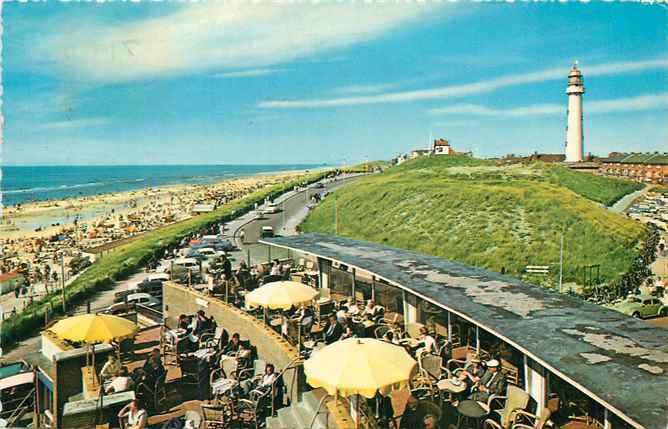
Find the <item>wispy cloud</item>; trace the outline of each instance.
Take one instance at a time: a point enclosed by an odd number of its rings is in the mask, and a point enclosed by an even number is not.
[[[41,127],[45,129],[54,130],[66,130],[86,128],[101,126],[106,125],[110,123],[110,119],[102,117],[97,117],[93,118],[77,119],[59,121],[45,122]]]
[[[538,104],[508,109],[496,109],[476,104],[457,104],[455,105],[428,110],[431,115],[453,115],[487,117],[509,117],[507,118],[542,115],[566,115],[566,106],[558,104]],[[657,94],[607,100],[603,100],[586,102],[584,106],[585,114],[595,114],[638,111],[643,111],[668,107],[668,92]]]
[[[426,3],[375,3],[371,4],[328,2],[311,4],[289,3],[209,2],[182,4],[175,11],[165,15],[126,23],[109,22],[61,23],[68,31],[53,31],[52,36],[44,37],[31,53],[36,58],[46,58],[58,69],[81,79],[105,82],[126,81],[202,71],[250,68],[258,68],[325,53],[331,50],[375,38],[396,27],[406,25],[426,15],[431,15],[439,5]]]
[[[490,92],[498,89],[559,79],[563,79],[567,72],[568,68],[553,68],[534,72],[510,75],[488,80],[458,85],[444,86],[420,90],[391,92],[373,95],[335,98],[326,98],[302,100],[272,100],[261,102],[258,107],[278,109],[301,108],[322,108],[369,104],[412,102],[423,100],[453,98]],[[668,69],[668,59],[655,59],[651,60],[611,63],[587,67],[581,67],[586,78],[590,76],[610,75],[660,69]]]
[[[254,69],[251,69],[218,73],[211,76],[217,78],[237,78],[258,77],[272,74],[281,73],[286,71],[286,69],[268,68],[258,68]]]
[[[377,93],[389,90],[397,87],[399,84],[391,83],[387,83],[385,84],[380,84],[358,85],[349,85],[336,88],[334,92],[341,94],[370,94]]]

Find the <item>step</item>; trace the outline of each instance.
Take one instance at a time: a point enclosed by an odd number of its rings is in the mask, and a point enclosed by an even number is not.
[[[299,403],[292,406],[292,410],[293,416],[297,424],[296,428],[311,428],[311,422],[313,418],[313,412],[308,409],[303,403]],[[318,420],[313,424],[312,429],[325,429],[318,424]]]
[[[298,429],[298,424],[295,420],[291,407],[287,407],[279,410],[277,415],[280,429]]]
[[[279,419],[276,417],[270,417],[266,419],[266,429],[281,429]]]

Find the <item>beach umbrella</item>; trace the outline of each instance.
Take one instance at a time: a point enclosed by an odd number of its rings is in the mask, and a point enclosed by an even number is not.
[[[338,394],[342,396],[360,395],[372,399],[378,391],[385,396],[393,389],[399,389],[407,387],[408,383],[416,368],[416,362],[406,351],[403,347],[379,340],[368,338],[349,338],[344,340],[338,341],[312,353],[311,357],[304,362],[304,371],[309,385],[315,388],[323,387],[330,395]]]
[[[59,321],[48,329],[62,339],[89,344],[108,343],[121,340],[132,337],[136,333],[138,329],[137,325],[131,321],[117,316],[109,315],[85,314],[83,315],[73,316]]]
[[[270,309],[281,309],[285,310],[302,304],[311,302],[319,294],[317,290],[311,287],[298,282],[288,281],[280,281],[266,284],[245,295],[245,302],[252,307],[262,307]]]

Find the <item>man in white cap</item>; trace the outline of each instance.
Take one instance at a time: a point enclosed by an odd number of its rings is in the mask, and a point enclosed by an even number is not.
[[[501,395],[505,395],[506,381],[504,374],[499,369],[499,362],[495,359],[486,362],[487,369],[471,397],[473,399],[485,403],[492,394]]]

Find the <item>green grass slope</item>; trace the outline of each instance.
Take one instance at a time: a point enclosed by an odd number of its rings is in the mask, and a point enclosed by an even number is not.
[[[613,180],[570,171],[560,166],[539,164],[499,167],[489,161],[463,157],[432,157],[413,160],[389,169],[385,173],[364,178],[337,191],[313,210],[300,227],[303,232],[335,233],[335,199],[338,235],[382,243],[463,262],[500,272],[503,268],[509,274],[520,276],[526,265],[550,265],[555,268],[548,278],[533,278],[532,281],[554,284],[557,280],[561,229],[565,229],[565,281],[581,281],[582,272],[578,267],[600,263],[602,280],[607,281],[619,279],[639,253],[639,245],[647,232],[641,225],[623,216],[611,212],[598,203],[617,199],[634,188],[620,186]]]

